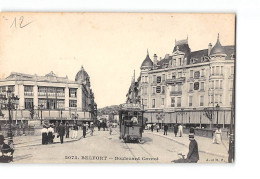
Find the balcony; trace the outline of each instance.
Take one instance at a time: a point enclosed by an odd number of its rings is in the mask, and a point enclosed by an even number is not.
[[[34,93],[32,92],[24,92],[24,96],[34,96]]]
[[[179,83],[182,82],[180,83],[185,82],[186,77],[185,79],[185,77],[181,77],[179,78],[171,79],[167,79],[166,82],[168,84]]]
[[[182,95],[182,91],[171,91],[170,94],[170,96],[177,96]]]

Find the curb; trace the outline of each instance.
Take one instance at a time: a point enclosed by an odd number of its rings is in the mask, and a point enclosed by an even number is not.
[[[175,142],[183,146],[188,147],[189,147],[189,146],[174,139],[170,137],[155,133],[149,132],[146,133],[150,134],[157,135],[157,136],[165,138]],[[212,155],[225,158],[226,157],[228,157],[228,155],[217,154],[207,151],[199,150],[199,152],[204,153],[211,155]]]

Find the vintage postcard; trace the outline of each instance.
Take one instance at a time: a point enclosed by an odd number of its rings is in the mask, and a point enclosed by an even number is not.
[[[229,13],[58,13],[2,12],[0,18],[0,163],[173,163],[233,163],[235,150],[235,64],[236,54],[235,33],[235,14]]]

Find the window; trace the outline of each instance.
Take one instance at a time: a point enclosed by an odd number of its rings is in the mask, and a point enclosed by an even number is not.
[[[219,95],[217,94],[216,93],[214,102],[217,103],[218,103],[218,101]]]
[[[219,103],[222,103],[222,95],[219,95]]]
[[[219,88],[222,89],[223,87],[223,80],[220,80],[220,84]]]
[[[178,72],[178,78],[181,78],[182,76],[182,72]]]
[[[46,96],[47,92],[47,88],[45,87],[38,87],[38,95],[41,96]]]
[[[177,97],[177,107],[181,107],[181,97]]]
[[[182,64],[182,59],[180,57],[178,60],[179,62],[179,66],[183,65]]]
[[[165,80],[165,74],[163,74],[162,77],[162,82],[166,81]]]
[[[175,107],[175,97],[172,97],[171,100],[171,107]]]
[[[204,91],[204,82],[201,82],[201,85],[200,90],[203,91]]]
[[[225,67],[221,66],[221,75],[225,74],[224,73],[224,68]]]
[[[205,69],[201,69],[201,77],[204,77],[205,75]]]
[[[47,100],[45,99],[39,99],[38,101],[38,105],[43,107],[41,108],[43,109],[47,109]]]
[[[77,107],[77,100],[69,100],[69,107]]]
[[[57,100],[57,109],[64,109],[65,107],[65,101],[63,100]]]
[[[14,92],[14,86],[8,86],[8,91]]]
[[[200,96],[200,106],[204,106],[204,96]]]
[[[162,98],[161,101],[161,105],[164,105],[164,98]]]
[[[212,75],[216,74],[215,73],[215,67],[213,65],[212,70]]]
[[[145,82],[148,82],[148,76],[145,76]]]
[[[214,80],[212,80],[211,83],[211,89],[214,89]]]
[[[193,70],[190,70],[190,78],[194,78],[193,77],[194,73],[193,75]]]
[[[176,79],[176,73],[172,73],[172,79]]]
[[[155,99],[152,99],[152,108],[155,108]]]
[[[69,97],[77,97],[77,89],[71,88],[69,90]]]
[[[161,83],[161,76],[157,76],[157,83]]]
[[[193,83],[189,83],[189,91],[193,91]]]
[[[219,87],[219,80],[215,80],[215,89],[218,89]]]
[[[55,96],[55,90],[56,92],[55,88],[51,87],[48,87],[47,90],[48,96]]]
[[[144,87],[144,94],[147,94],[147,87]]]
[[[176,59],[173,59],[173,66],[176,66]]]
[[[192,96],[189,96],[189,105],[191,108],[192,104]]]
[[[162,86],[162,94],[165,94],[165,86]]]
[[[180,84],[178,84],[178,92],[181,92],[182,90],[182,85]]]
[[[33,86],[24,86],[24,95],[27,96],[33,96]]]
[[[143,105],[146,106],[147,106],[147,99],[142,99]]]
[[[214,97],[215,96],[211,95],[211,103],[215,102],[214,101]]]
[[[219,75],[220,73],[220,67],[218,66],[216,66],[216,75]]]
[[[25,98],[25,109],[29,109],[34,108],[33,101],[33,99],[31,98]]]
[[[6,88],[7,87],[3,86],[1,87],[0,88],[0,93],[5,93],[6,92]]]
[[[64,97],[65,95],[65,89],[63,88],[59,88],[55,89],[57,90],[57,96],[60,97]]]

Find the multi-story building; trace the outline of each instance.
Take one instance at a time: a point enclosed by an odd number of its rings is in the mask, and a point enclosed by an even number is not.
[[[140,81],[136,87],[139,92],[137,96],[140,96],[140,102],[144,105],[145,115],[149,122],[154,123],[179,123],[204,125],[215,124],[230,124],[230,115],[233,87],[233,81],[235,54],[235,46],[222,46],[218,35],[217,41],[213,48],[212,47],[211,43],[209,43],[208,47],[209,48],[192,52],[188,43],[188,39],[176,41],[172,54],[166,54],[163,59],[158,60],[155,53],[153,57],[153,61],[150,59],[148,51],[146,57],[141,66]]]
[[[90,78],[88,74],[82,66],[81,68],[75,77],[75,81],[69,80],[68,77],[58,77],[52,71],[44,76],[33,75],[13,72],[6,78],[0,80],[0,94],[6,94],[7,90],[11,90],[13,94],[19,96],[19,104],[16,110],[12,111],[14,121],[42,119],[45,120],[53,120],[57,121],[64,120],[92,120],[96,118],[96,104],[94,100],[94,94],[90,85]],[[4,115],[2,116],[2,120],[8,118],[8,111],[1,106],[1,110]]]

